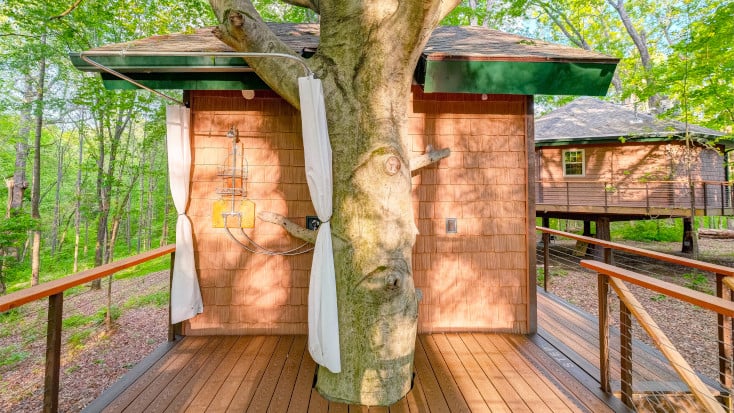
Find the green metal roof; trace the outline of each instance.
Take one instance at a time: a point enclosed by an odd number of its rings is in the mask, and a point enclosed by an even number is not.
[[[580,49],[543,42],[488,29],[473,27],[438,27],[428,43],[414,74],[415,81],[424,87],[425,92],[507,94],[532,95],[539,94],[604,96],[609,87],[618,59]],[[153,89],[222,90],[268,89],[240,57],[212,57],[184,54],[209,52],[214,53],[233,52],[211,34],[211,29],[200,29],[192,33],[156,36],[127,43],[108,45],[92,50],[95,61]],[[295,51],[305,57],[318,47],[318,24],[270,24],[271,28]],[[135,85],[104,72],[102,76],[105,87],[109,89],[136,89]],[[78,52],[70,55],[73,64],[82,71],[101,71],[83,60]]]

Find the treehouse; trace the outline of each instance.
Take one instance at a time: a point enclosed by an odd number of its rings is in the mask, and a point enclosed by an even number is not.
[[[622,220],[674,217],[683,218],[690,228],[690,216],[725,216],[734,214],[734,201],[729,172],[730,152],[734,146],[731,140],[722,139],[725,134],[703,127],[658,119],[630,108],[584,96],[537,119],[535,126],[536,214],[545,219],[553,217],[583,220],[588,223],[599,219]],[[687,146],[686,139],[687,132],[690,138]]]
[[[412,254],[413,280],[420,294],[412,387],[405,397],[389,407],[351,406],[322,398],[313,386],[317,368],[307,349],[311,245],[291,235],[323,226],[311,200],[305,165],[309,146],[302,138],[301,114],[264,85],[242,58],[214,37],[209,29],[109,45],[71,56],[79,70],[99,72],[107,89],[182,90],[187,110],[169,110],[169,134],[186,144],[169,146],[172,186],[180,222],[185,214],[192,224],[187,248],[169,246],[64,280],[63,285],[39,286],[26,293],[0,299],[0,311],[50,296],[45,404],[53,412],[58,403],[63,290],[174,250],[178,269],[185,272],[184,290],[195,299],[183,318],[178,312],[175,289],[179,275],[173,269],[171,343],[161,347],[87,407],[87,411],[347,411],[356,407],[368,411],[622,411],[635,405],[628,353],[609,350],[609,336],[639,351],[641,344],[602,327],[536,289],[534,94],[605,95],[618,59],[482,28],[440,26],[433,34],[415,67],[405,147],[411,153],[412,205],[419,234]],[[299,55],[308,58],[318,47],[318,25],[274,24],[270,28]],[[689,374],[685,378],[713,411],[712,394],[726,401],[727,391],[717,384],[700,384]],[[670,369],[648,369],[643,382],[671,383],[678,380]],[[645,350],[636,363],[658,366],[662,357]],[[734,305],[717,302],[709,307],[727,317],[734,314]],[[728,278],[734,271],[718,266],[704,267]],[[400,164],[386,162],[385,171],[397,174]],[[585,263],[594,269],[618,276],[612,269]],[[598,317],[608,328],[608,310]],[[608,297],[600,292],[600,306]],[[591,349],[598,344],[598,360]],[[605,249],[621,248],[607,243]],[[721,367],[724,375],[732,365]]]
[[[533,124],[533,94],[604,95],[618,59],[572,48],[549,44],[491,30],[467,27],[439,27],[433,34],[415,71],[409,127],[410,141],[403,144],[418,158],[429,148],[449,148],[451,156],[414,173],[414,210],[419,233],[413,255],[413,271],[416,288],[420,289],[419,331],[424,333],[446,331],[481,331],[527,333],[535,331],[534,275]],[[183,323],[184,335],[239,334],[305,334],[307,330],[307,302],[311,256],[283,227],[254,218],[260,212],[275,212],[304,227],[317,221],[306,182],[299,113],[265,86],[239,57],[226,57],[231,50],[212,35],[210,28],[187,34],[175,34],[104,46],[72,59],[80,70],[99,71],[93,62],[120,73],[152,89],[182,89],[190,110],[191,180],[187,213],[192,222],[195,260],[205,311]],[[318,24],[279,24],[270,26],[297,53],[307,58],[318,46]],[[107,89],[130,89],[138,86],[104,70],[101,75]],[[221,212],[246,212],[243,222],[223,221]]]
[[[598,245],[605,262],[583,260],[578,264],[598,274],[598,315],[595,319],[536,288],[536,168],[533,96],[537,94],[604,95],[618,60],[590,52],[546,43],[481,28],[441,27],[434,32],[415,69],[405,147],[411,153],[412,205],[419,234],[412,252],[413,280],[420,292],[415,360],[409,363],[413,379],[407,395],[388,407],[352,406],[324,399],[314,387],[318,370],[308,344],[312,243],[300,241],[322,223],[311,199],[306,168],[311,148],[304,119],[313,108],[301,104],[301,114],[263,84],[241,58],[213,37],[209,29],[110,45],[71,57],[80,70],[100,72],[107,89],[149,88],[155,91],[181,89],[187,109],[172,106],[168,111],[169,166],[172,192],[179,215],[176,246],[167,246],[0,298],[0,312],[48,297],[47,349],[43,410],[59,410],[64,291],[150,259],[176,252],[172,273],[169,341],[143,360],[124,377],[87,406],[86,411],[352,411],[389,412],[460,411],[569,411],[684,410],[731,411],[733,305],[723,292],[734,287],[732,269],[543,228],[543,273],[550,277],[550,234]],[[703,379],[693,371],[621,280],[717,313],[719,380]],[[610,265],[613,249],[716,274],[718,297],[694,292]],[[318,25],[279,24],[270,27],[298,54],[306,58],[318,48]],[[652,338],[659,350],[632,338],[631,315]],[[619,328],[610,328],[609,299],[612,288],[620,300]],[[398,174],[401,163],[385,162],[386,173]],[[367,380],[390,380],[386,377],[363,377]],[[286,58],[272,55],[251,58]]]

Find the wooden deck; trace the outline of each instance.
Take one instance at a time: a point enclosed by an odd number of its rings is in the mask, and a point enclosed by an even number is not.
[[[187,337],[151,356],[89,406],[85,411],[126,412],[219,412],[232,411],[265,412],[495,412],[617,412],[626,410],[618,398],[602,392],[599,387],[598,348],[596,319],[540,291],[538,295],[539,333],[530,336],[502,334],[462,333],[420,335],[416,344],[414,387],[405,398],[389,408],[346,405],[325,400],[313,388],[316,366],[306,350],[306,336],[225,336]],[[678,379],[656,351],[640,342],[634,342],[635,361],[645,367],[635,372],[635,390],[641,394],[661,393],[682,395]],[[613,379],[618,376],[618,336],[611,330]]]
[[[532,339],[560,360],[567,360],[567,370],[582,381],[596,381],[598,386],[599,374],[598,322],[597,318],[588,314],[550,294],[546,293],[539,289],[537,297],[538,301],[538,332]],[[696,400],[669,363],[658,350],[633,337],[633,400],[637,411],[694,411],[699,410]],[[620,398],[621,359],[619,330],[610,327],[610,368],[612,392]],[[714,397],[721,396],[719,384],[706,377],[701,377]]]
[[[266,411],[281,412],[490,412],[554,412],[613,411],[577,382],[560,384],[555,377],[547,372],[549,368],[571,377],[535,343],[524,336],[468,333],[421,335],[417,341],[415,363],[416,376],[413,389],[406,397],[388,408],[356,406],[328,402],[313,389],[316,366],[306,350],[306,336],[229,336],[187,337],[145,368],[140,377],[121,381],[89,406],[86,411],[127,412],[214,412],[235,411],[262,412]],[[576,388],[570,392],[569,385]]]

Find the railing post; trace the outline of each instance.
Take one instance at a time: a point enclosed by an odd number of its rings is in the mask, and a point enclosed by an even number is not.
[[[620,298],[620,349],[621,379],[621,398],[624,404],[634,411],[632,376],[632,339],[631,316],[630,311]]]
[[[570,208],[570,191],[569,182],[565,182],[566,190],[566,205],[568,211]]]
[[[48,315],[45,369],[44,394],[44,412],[49,413],[58,411],[60,380],[61,348],[62,318],[63,312],[63,292],[49,296]]]
[[[548,281],[550,276],[549,255],[550,234],[544,231],[542,235],[543,247],[543,256],[544,260],[543,265],[543,276],[544,274],[543,285],[544,291],[547,292],[548,290]]]
[[[604,207],[605,213],[608,209],[608,191],[607,189],[608,187],[606,182],[605,181],[603,185],[604,199]]]
[[[719,380],[722,386],[731,391],[733,382],[732,375],[732,358],[734,354],[732,351],[732,319],[719,313],[717,317],[718,350],[719,354]],[[724,275],[720,274],[716,274],[716,293],[718,297],[732,301],[734,298],[734,292],[724,287],[723,283]],[[729,291],[728,297],[726,297],[725,291]]]
[[[171,316],[170,297],[169,298],[169,316],[168,341],[171,342],[176,340],[176,336],[182,333],[181,329],[182,325],[181,323],[173,324]],[[170,254],[169,286],[169,294],[170,296],[172,282],[173,278],[173,274],[175,258],[175,251]]]
[[[708,205],[707,188],[707,184],[706,182],[702,182],[703,192],[703,204],[704,214],[708,216]]]
[[[650,206],[649,187],[649,182],[646,181],[645,184],[645,190],[646,196],[645,194],[646,208],[649,213]]]
[[[599,311],[599,332],[600,382],[602,391],[610,393],[611,389],[609,363],[609,336],[608,307],[608,289],[609,291],[608,277],[602,274],[598,274],[598,289]]]

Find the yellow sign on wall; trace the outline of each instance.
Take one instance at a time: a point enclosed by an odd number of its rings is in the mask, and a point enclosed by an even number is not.
[[[221,199],[214,202],[212,216],[212,224],[214,228],[225,228],[225,215],[228,228],[253,228],[255,221],[255,203],[246,199],[231,201],[233,200]]]

